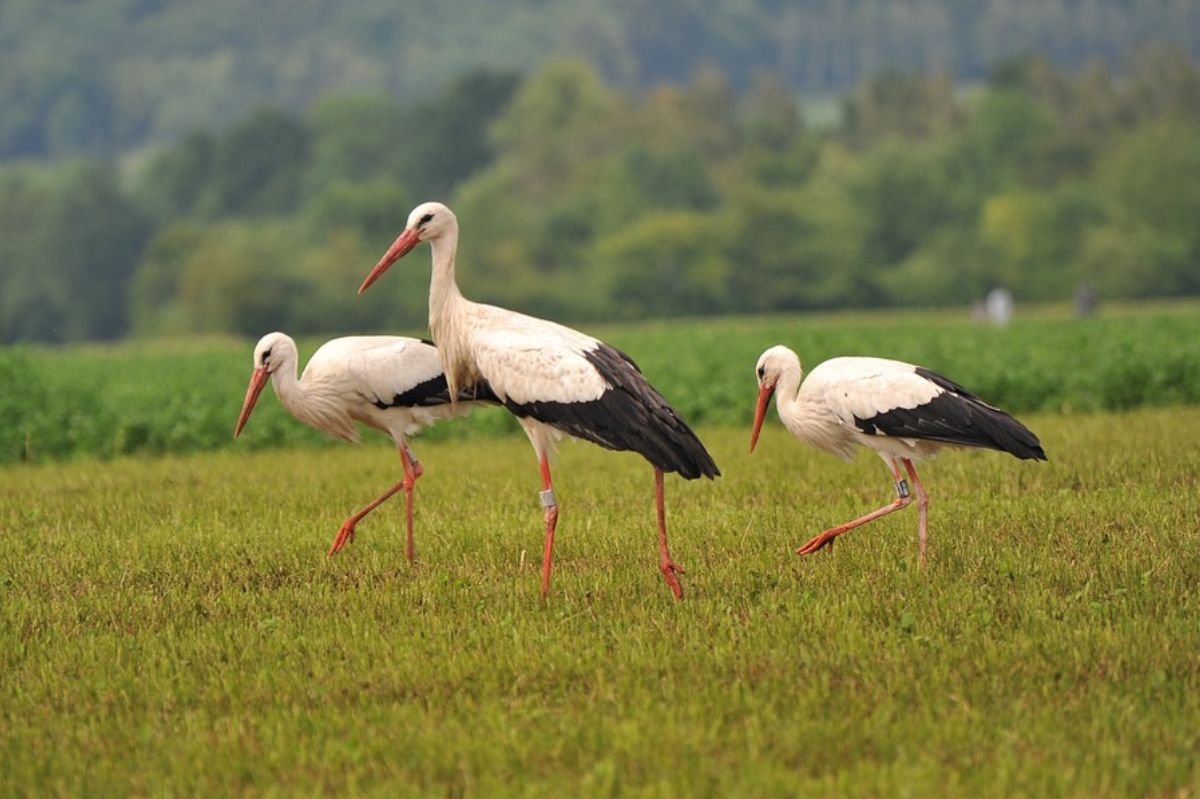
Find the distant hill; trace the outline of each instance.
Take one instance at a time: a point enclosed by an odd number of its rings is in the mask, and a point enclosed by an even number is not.
[[[451,0],[429,3],[321,0],[79,0],[5,0],[0,3],[0,159],[89,154],[110,155],[155,142],[172,141],[194,128],[224,124],[265,103],[298,110],[329,93],[384,93],[399,97],[426,96],[471,65],[527,71],[548,59],[568,55],[589,59],[611,82],[628,88],[686,79],[700,66],[717,65],[738,86],[763,69],[776,72],[797,92],[840,91],[884,69],[928,70],[943,67],[958,79],[978,79],[1005,58],[1034,50],[1059,67],[1075,67],[1095,58],[1117,67],[1129,50],[1151,41],[1172,43],[1194,57],[1200,52],[1200,1],[1138,2],[1131,0],[726,0],[495,0],[485,3]]]

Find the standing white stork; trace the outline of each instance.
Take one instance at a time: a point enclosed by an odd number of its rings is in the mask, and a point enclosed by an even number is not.
[[[1047,460],[1037,436],[1007,413],[988,404],[963,387],[927,369],[899,361],[869,357],[840,357],[825,361],[813,369],[801,385],[802,366],[796,353],[783,345],[765,350],[756,365],[759,394],[750,448],[755,448],[771,395],[777,394],[777,411],[786,428],[801,441],[849,461],[860,444],[876,452],[893,471],[897,500],[854,520],[822,532],[796,551],[808,555],[832,543],[837,536],[910,504],[909,486],[899,470],[902,464],[917,494],[919,559],[925,561],[928,498],[914,468],[914,462],[934,458],[943,446],[987,448],[1007,452],[1021,459]]]
[[[358,289],[360,294],[397,260],[425,240],[431,244],[432,266],[429,302],[429,322],[451,390],[485,381],[504,405],[518,418],[537,455],[544,487],[538,496],[544,508],[545,533],[541,592],[544,598],[549,588],[553,542],[558,516],[548,458],[564,433],[613,449],[639,452],[654,467],[660,570],[677,600],[683,597],[677,574],[684,572],[669,556],[664,507],[663,472],[676,472],[686,479],[719,476],[719,470],[699,439],[624,353],[588,335],[548,321],[464,299],[455,281],[455,258],[459,231],[455,214],[441,203],[423,203],[410,213],[405,228]]]
[[[474,401],[497,402],[484,382],[474,383],[471,392],[461,392],[452,404],[436,347],[430,342],[405,337],[369,336],[335,338],[321,346],[309,360],[301,377],[297,379],[298,354],[294,339],[281,332],[272,332],[261,338],[254,350],[254,368],[233,436],[238,438],[269,378],[281,403],[296,419],[327,434],[353,443],[359,440],[356,421],[389,435],[397,446],[402,462],[404,477],[362,510],[352,514],[342,525],[328,552],[331,557],[354,538],[356,523],[401,489],[405,490],[407,531],[406,553],[410,564],[415,556],[413,529],[413,488],[423,469],[406,444],[406,437],[441,420],[467,415]]]

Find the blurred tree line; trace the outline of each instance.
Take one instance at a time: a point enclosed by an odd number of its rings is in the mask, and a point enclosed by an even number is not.
[[[320,0],[204,0],[5,0],[0,3],[0,159],[84,154],[110,156],[149,144],[173,142],[196,127],[230,124],[266,103],[298,113],[325,95],[362,91],[400,98],[426,97],[467,68],[481,64],[527,74],[549,61],[576,56],[596,66],[609,84],[636,90],[689,80],[698,67],[717,63],[740,92],[762,71],[773,72],[796,93],[842,93],[889,67],[921,73],[944,67],[958,83],[981,81],[996,62],[1037,51],[1059,68],[1076,69],[1095,59],[1114,69],[1131,50],[1151,42],[1170,43],[1193,57],[1200,56],[1200,0],[654,0],[440,0],[436,3]]]
[[[982,85],[964,92],[947,73],[881,73],[847,94],[839,125],[818,131],[807,125],[794,93],[777,73],[758,73],[743,91],[715,68],[698,69],[686,83],[661,84],[645,92],[616,89],[583,61],[554,61],[521,80],[512,73],[472,70],[423,100],[403,102],[384,96],[331,96],[300,115],[277,108],[259,109],[226,129],[198,130],[120,173],[111,163],[86,162],[0,169],[0,341],[60,341],[203,331],[327,333],[423,327],[429,266],[421,257],[362,298],[354,290],[420,200],[446,199],[463,220],[460,281],[470,296],[567,320],[966,303],[1003,284],[1021,300],[1065,299],[1085,282],[1103,297],[1200,295],[1200,69],[1176,49],[1150,48],[1137,52],[1119,76],[1100,64],[1066,72],[1037,57],[1007,62]]]

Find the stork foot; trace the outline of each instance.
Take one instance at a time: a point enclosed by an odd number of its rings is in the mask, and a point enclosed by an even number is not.
[[[664,559],[660,564],[660,569],[669,587],[677,600],[682,600],[683,596],[683,590],[676,576],[678,574],[686,574],[685,570],[669,559]]]
[[[816,536],[795,551],[797,555],[807,555],[812,554],[828,546],[831,552],[836,538],[840,533],[832,530],[828,530]]]
[[[353,542],[355,535],[355,523],[351,520],[347,520],[341,527],[332,543],[331,547],[328,553],[328,557],[332,557],[340,551],[345,544]]]

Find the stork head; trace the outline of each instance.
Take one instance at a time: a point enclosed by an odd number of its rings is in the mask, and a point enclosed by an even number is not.
[[[795,352],[785,346],[777,345],[766,350],[760,357],[756,365],[756,375],[759,388],[757,405],[750,446],[751,453],[756,445],[770,400],[774,393],[780,379],[786,372],[793,371],[799,373],[801,366],[799,359]]]
[[[254,367],[246,393],[243,405],[234,432],[236,439],[244,427],[263,389],[272,375],[287,363],[294,363],[296,356],[296,347],[292,338],[282,332],[273,332],[261,337],[254,350]]]
[[[426,202],[413,209],[409,216],[404,230],[382,257],[360,286],[358,293],[362,293],[396,261],[422,242],[438,239],[449,231],[457,229],[456,217],[448,207],[438,202]]]

